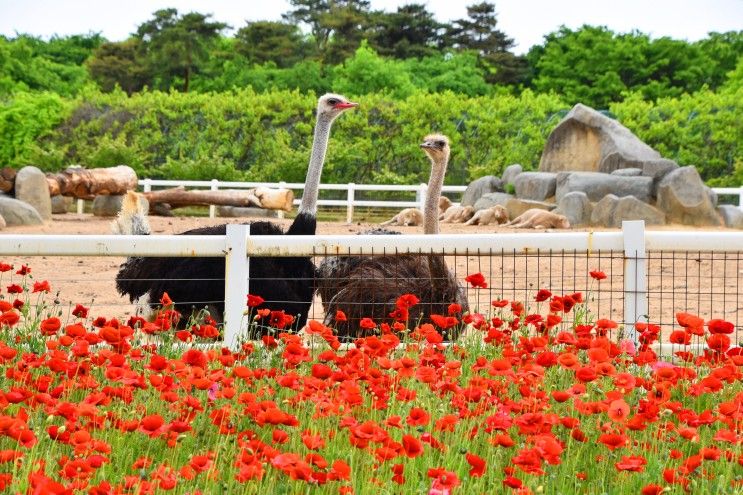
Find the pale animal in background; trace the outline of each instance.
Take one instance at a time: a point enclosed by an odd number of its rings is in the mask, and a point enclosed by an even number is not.
[[[571,227],[567,217],[545,210],[533,208],[523,213],[510,222],[505,225],[516,228],[554,228],[567,229]]]
[[[465,222],[471,218],[474,214],[474,208],[471,206],[463,206],[452,206],[447,209],[444,213],[439,216],[439,220],[443,223],[461,223]]]
[[[440,215],[444,213],[448,208],[452,206],[452,202],[449,198],[445,196],[441,196],[439,199],[438,208],[439,206],[439,213]]]
[[[507,209],[501,205],[495,205],[491,207],[477,211],[472,218],[465,223],[467,225],[488,225],[492,223],[500,224],[508,222],[509,219]]]
[[[382,226],[392,225],[401,226],[420,226],[423,222],[423,214],[418,208],[406,208],[401,211],[391,219],[380,224]]]

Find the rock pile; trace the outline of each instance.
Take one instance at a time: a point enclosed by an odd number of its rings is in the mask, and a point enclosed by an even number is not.
[[[537,172],[524,172],[521,165],[511,165],[504,170],[501,180],[494,176],[480,178],[468,186],[462,204],[471,204],[476,212],[499,204],[506,208],[512,220],[528,210],[536,208],[564,215],[572,226],[621,227],[622,220],[643,220],[649,225],[680,224],[696,226],[724,226],[743,229],[743,211],[736,207],[727,205],[717,206],[717,196],[704,184],[694,166],[681,167],[671,160],[665,159],[618,122],[582,104],[577,104],[551,133],[545,146]]]

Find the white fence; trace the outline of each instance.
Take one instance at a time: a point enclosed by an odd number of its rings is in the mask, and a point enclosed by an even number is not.
[[[415,235],[383,236],[368,235],[350,236],[250,236],[248,225],[228,225],[227,236],[146,236],[8,235],[0,237],[0,256],[115,256],[226,257],[225,289],[225,342],[232,345],[245,329],[245,295],[249,293],[250,257],[312,256],[321,253],[336,255],[367,255],[382,252],[434,252],[445,255],[457,255],[493,252],[532,253],[559,250],[578,253],[613,252],[623,253],[623,317],[628,335],[636,339],[633,325],[647,315],[648,302],[646,252],[689,252],[693,260],[701,250],[716,253],[743,253],[743,232],[698,232],[645,231],[643,221],[624,222],[622,231],[604,232],[571,232],[561,233],[439,235],[435,236]]]

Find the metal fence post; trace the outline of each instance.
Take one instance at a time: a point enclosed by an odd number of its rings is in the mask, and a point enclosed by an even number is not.
[[[353,221],[354,206],[355,196],[355,183],[348,183],[347,198],[347,214],[346,223],[351,224]]]
[[[244,315],[249,287],[249,259],[247,255],[247,241],[250,234],[250,226],[246,224],[228,224],[226,232],[225,292],[225,305],[224,342],[226,346],[235,347],[240,336],[244,334],[250,323]]]
[[[624,317],[626,337],[637,343],[637,332],[634,325],[642,319],[647,319],[647,275],[645,237],[645,225],[643,220],[637,221],[623,221],[622,225],[624,249]]]
[[[210,190],[212,191],[216,191],[218,190],[219,182],[217,179],[212,179],[211,182],[211,186]],[[215,218],[216,214],[216,206],[214,205],[210,205],[209,208],[209,218]]]

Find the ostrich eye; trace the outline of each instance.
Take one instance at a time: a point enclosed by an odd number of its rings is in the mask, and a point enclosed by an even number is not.
[[[445,144],[444,141],[440,140],[438,141],[436,141],[435,144],[439,147],[443,148]]]
[[[340,102],[338,99],[334,98],[331,98],[327,100],[328,104],[332,105],[333,106],[339,103]]]

